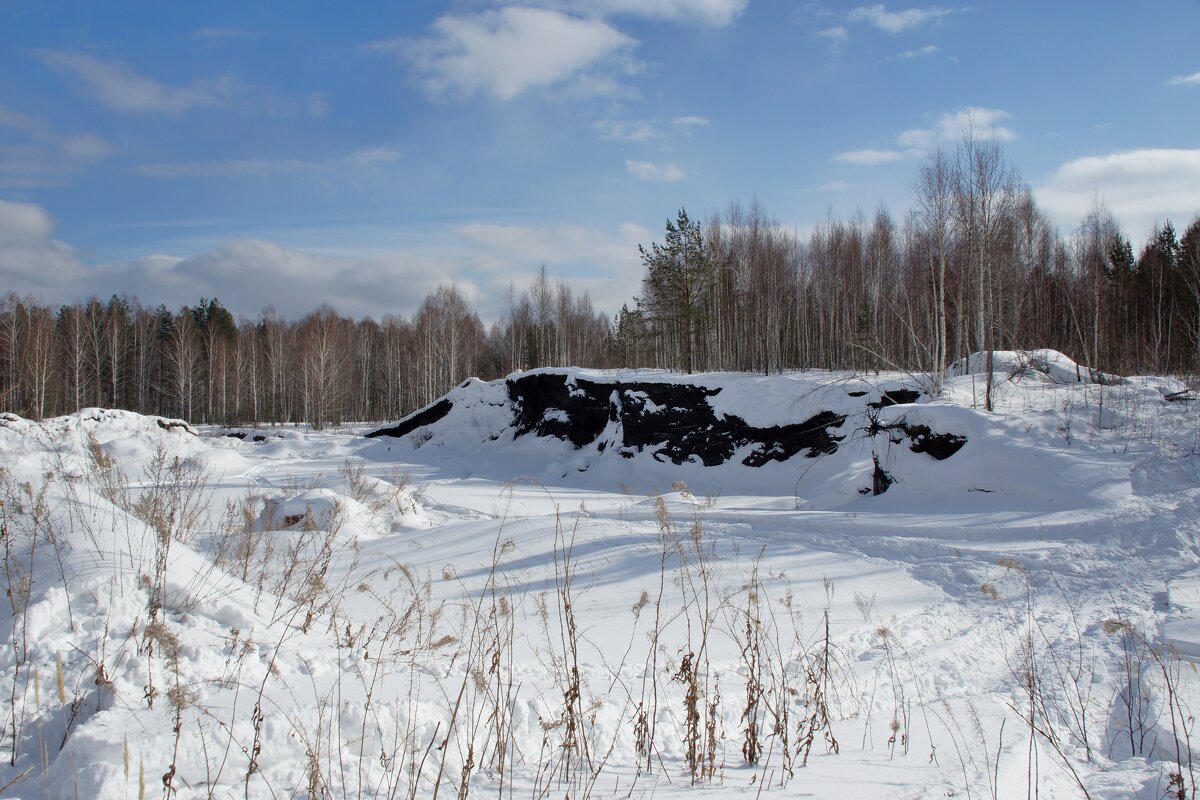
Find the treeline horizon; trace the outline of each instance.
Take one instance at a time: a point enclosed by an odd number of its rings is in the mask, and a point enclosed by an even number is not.
[[[936,392],[950,364],[972,352],[1049,347],[1105,373],[1195,374],[1200,359],[1200,216],[1180,233],[1166,220],[1137,251],[1099,200],[1074,232],[1059,233],[995,141],[968,136],[954,149],[931,152],[917,172],[913,207],[898,218],[882,206],[872,214],[825,220],[804,238],[784,228],[756,201],[693,221],[683,208],[667,223],[663,240],[639,247],[646,271],[640,292],[611,319],[542,268],[528,288],[509,288],[501,318],[488,328],[458,290],[443,284],[411,315],[351,320],[326,304],[297,320],[282,320],[269,305],[256,319],[237,318],[216,298],[176,309],[143,306],[135,295],[49,306],[10,293],[0,300],[0,410],[38,419],[97,405],[227,426],[303,422],[319,427],[345,422],[397,419],[429,403],[471,375],[490,380],[523,369],[570,366],[766,372],[809,368],[863,370],[898,369],[922,373]]]

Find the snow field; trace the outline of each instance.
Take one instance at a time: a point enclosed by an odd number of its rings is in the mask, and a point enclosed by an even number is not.
[[[43,423],[0,419],[7,602],[3,616],[3,795],[26,797],[328,797],[744,795],[839,797],[1014,796],[1035,786],[1040,797],[1194,797],[1196,658],[1200,650],[1200,526],[1195,409],[1164,397],[1183,388],[1165,379],[1129,379],[1115,386],[1075,381],[1073,368],[1017,373],[998,353],[997,414],[971,408],[977,374],[951,377],[942,401],[880,409],[881,423],[907,422],[966,437],[967,445],[944,462],[862,433],[866,425],[849,422],[839,458],[794,459],[759,469],[589,457],[556,440],[490,439],[504,423],[494,385],[471,382],[458,389],[471,421],[414,442],[363,439],[351,433],[290,431],[257,443],[161,427],[154,418],[94,409]],[[805,373],[773,379],[701,375],[731,412],[768,424],[807,416],[844,396],[849,376]],[[896,481],[882,496],[862,495],[875,456]]]

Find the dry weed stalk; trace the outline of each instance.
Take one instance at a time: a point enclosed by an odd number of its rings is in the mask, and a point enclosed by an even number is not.
[[[834,680],[834,669],[835,653],[830,631],[830,612],[828,606],[822,614],[822,630],[815,648],[805,654],[805,663],[803,668],[805,687],[805,703],[804,714],[797,724],[797,740],[795,754],[800,758],[800,766],[806,766],[817,735],[822,735],[828,752],[839,753],[840,746],[833,731],[830,704],[835,693]]]
[[[1169,734],[1165,749],[1172,767],[1168,773],[1167,793],[1174,800],[1195,800],[1198,790],[1196,760],[1192,739],[1195,729],[1195,719],[1183,696],[1181,678],[1182,658],[1171,646],[1154,645],[1135,625],[1120,617],[1106,619],[1102,627],[1107,634],[1120,635],[1124,685],[1117,692],[1114,701],[1118,708],[1123,707],[1128,724],[1127,734],[1132,755],[1154,756],[1158,748],[1156,729],[1160,726],[1162,714],[1166,715]],[[1151,685],[1162,694],[1157,708],[1153,707]]]

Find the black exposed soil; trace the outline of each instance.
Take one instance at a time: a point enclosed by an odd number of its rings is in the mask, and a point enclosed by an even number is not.
[[[927,425],[911,425],[903,421],[889,425],[876,427],[875,432],[887,431],[891,442],[898,445],[908,438],[912,453],[925,453],[938,460],[944,460],[957,453],[967,441],[965,437],[959,435],[934,433]]]
[[[627,459],[645,451],[658,461],[679,464],[695,462],[714,467],[738,457],[745,466],[760,467],[772,461],[785,461],[801,453],[810,458],[835,453],[846,434],[839,434],[847,416],[827,410],[795,424],[758,427],[731,413],[717,414],[709,401],[722,390],[689,383],[595,380],[565,373],[539,371],[506,379],[505,388],[512,413],[511,428],[513,439],[527,436],[552,437],[571,442],[576,449],[594,447],[599,453],[611,449]],[[958,451],[967,441],[963,436],[936,433],[926,426],[900,422],[884,426],[873,420],[867,432],[873,436],[884,432],[895,445],[906,441],[912,450],[942,461]],[[367,433],[367,437],[401,437],[437,423],[451,413],[453,402],[444,398],[392,426]],[[916,401],[921,393],[908,388],[883,390],[879,400],[863,404],[872,410]],[[871,493],[881,494],[895,481],[875,460]],[[865,396],[867,392],[854,392],[851,396]]]
[[[880,400],[876,402],[872,402],[867,404],[870,408],[879,409],[895,405],[913,403],[922,395],[919,391],[908,389],[893,389],[883,391]],[[852,397],[855,393],[850,393]]]
[[[709,467],[729,461],[739,449],[752,445],[752,450],[741,462],[755,468],[773,460],[785,460],[804,450],[809,457],[835,452],[841,438],[830,431],[841,426],[846,417],[825,411],[801,423],[763,428],[752,426],[736,415],[716,415],[707,400],[722,390],[695,385],[651,382],[598,382],[580,378],[569,382],[566,374],[536,373],[507,380],[507,389],[514,408],[514,423],[517,437],[532,433],[539,436],[553,436],[570,441],[577,449],[595,443],[599,449],[617,445],[622,455],[631,456],[638,451],[649,451],[656,460],[682,464],[694,459]],[[620,422],[621,438],[618,442],[597,441],[610,423]]]
[[[445,417],[451,410],[453,406],[452,402],[444,398],[407,417],[395,426],[381,429],[367,433],[365,437],[372,438],[383,436],[398,437],[406,435],[419,428],[436,423]]]
[[[871,493],[876,496],[885,493],[890,486],[894,483],[894,479],[881,466],[877,455],[873,455],[872,488]]]

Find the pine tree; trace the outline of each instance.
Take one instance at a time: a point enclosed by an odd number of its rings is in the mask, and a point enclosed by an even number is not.
[[[639,305],[659,333],[666,338],[666,349],[674,366],[693,372],[698,348],[703,342],[709,323],[704,304],[711,292],[715,269],[698,223],[690,220],[685,209],[681,208],[675,222],[667,221],[664,244],[652,243],[649,250],[639,244],[639,252],[647,271],[643,284],[643,295]]]

